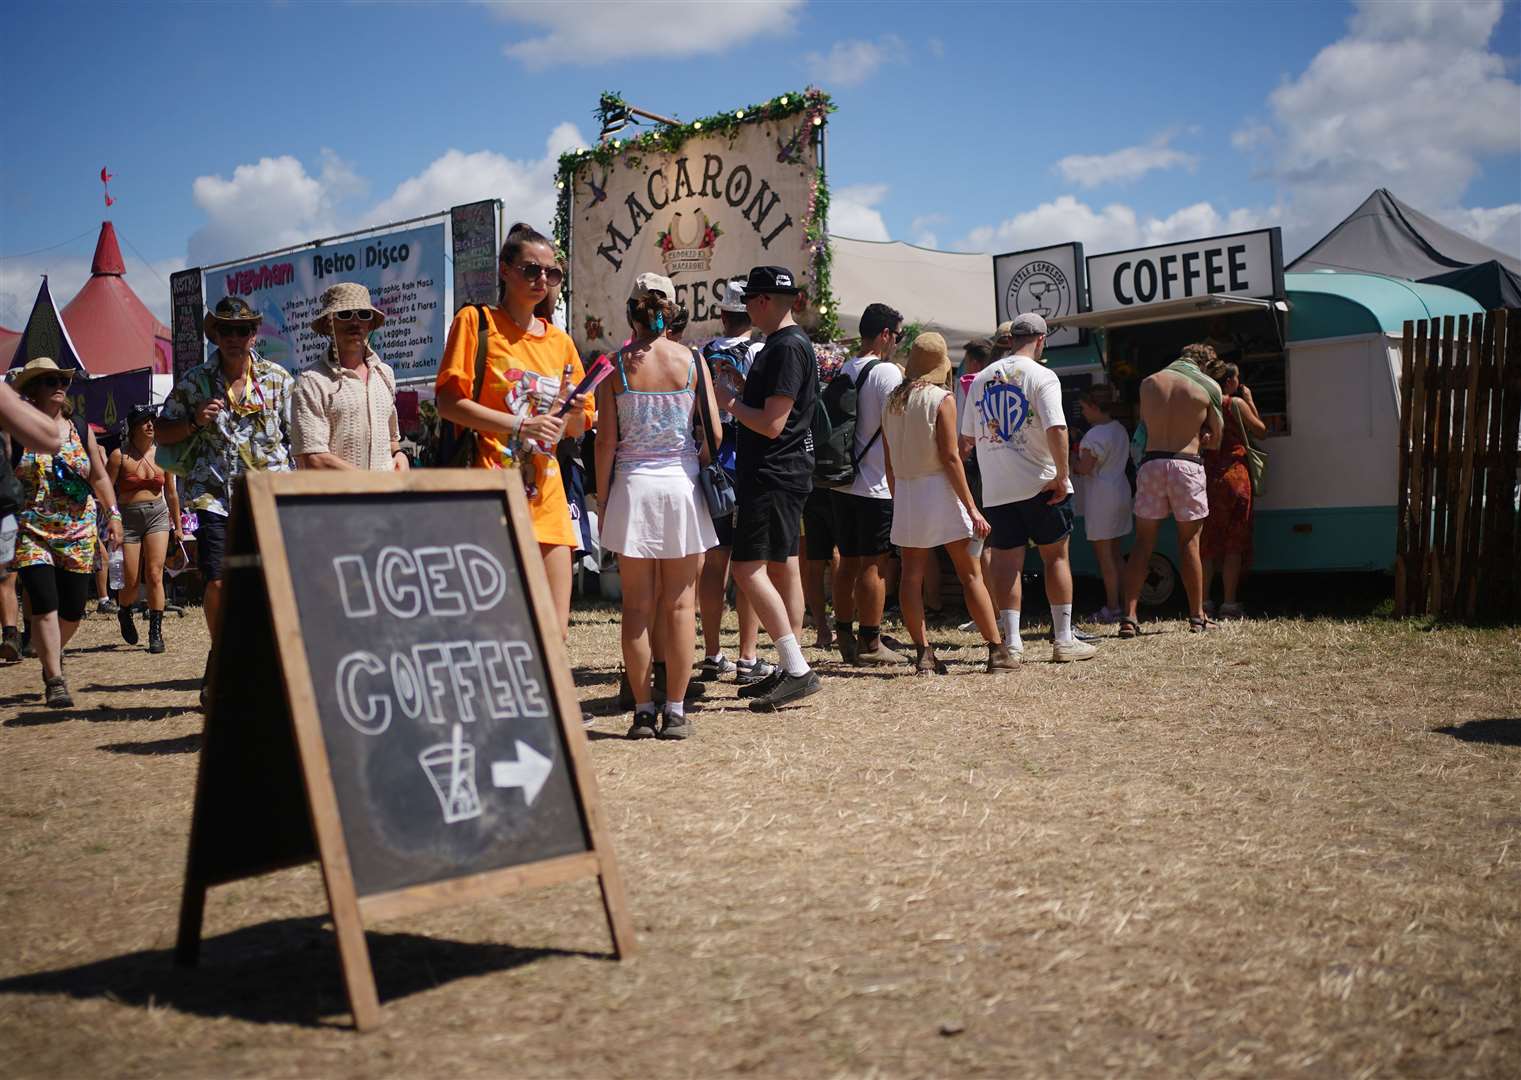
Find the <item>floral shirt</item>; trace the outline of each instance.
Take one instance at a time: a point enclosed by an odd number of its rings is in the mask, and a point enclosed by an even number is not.
[[[38,453],[30,449],[24,451],[16,470],[23,494],[14,567],[18,569],[38,565],[49,565],[70,573],[92,573],[97,538],[95,504],[89,483],[90,461],[86,447],[82,445],[75,425],[71,423],[58,455]]]
[[[214,351],[209,361],[190,370],[172,390],[161,412],[164,421],[191,420],[206,401],[219,398],[224,404],[214,420],[188,436],[181,451],[186,508],[226,515],[230,513],[233,480],[247,470],[286,471],[292,469],[288,443],[294,380],[282,367],[253,354],[250,377],[235,401],[229,396],[219,351]]]

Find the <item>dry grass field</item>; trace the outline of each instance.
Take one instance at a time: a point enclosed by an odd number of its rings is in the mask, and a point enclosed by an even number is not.
[[[193,706],[206,642],[197,612],[167,624],[171,652],[159,658],[119,644],[113,619],[91,618],[67,661],[78,708],[53,714],[39,706],[36,662],[0,669],[0,1073],[11,1076],[1032,1077],[1113,1075],[1517,1077],[1521,1071],[1521,641],[1516,629],[1438,629],[1377,619],[1273,619],[1194,637],[1175,621],[1134,642],[1105,641],[1096,662],[984,676],[970,635],[938,630],[952,674],[935,681],[824,665],[827,689],[804,707],[757,717],[721,687],[695,717],[697,738],[685,744],[622,741],[626,719],[615,712],[617,625],[609,612],[589,611],[572,631],[577,684],[595,721],[590,748],[640,939],[635,960],[612,961],[595,884],[584,882],[379,925],[368,935],[386,1019],[374,1035],[352,1033],[315,865],[211,890],[201,968],[181,972],[170,964],[201,725]],[[1050,655],[1027,627],[1031,659]]]

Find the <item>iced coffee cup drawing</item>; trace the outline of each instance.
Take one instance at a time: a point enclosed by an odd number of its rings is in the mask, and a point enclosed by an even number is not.
[[[475,747],[463,741],[463,727],[457,722],[453,728],[452,741],[427,747],[419,755],[419,760],[440,802],[445,823],[451,824],[480,817],[482,810],[475,779]]]

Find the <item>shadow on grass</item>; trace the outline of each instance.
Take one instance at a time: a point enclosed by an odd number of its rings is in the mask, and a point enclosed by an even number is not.
[[[259,924],[203,940],[199,967],[175,967],[171,949],[145,950],[82,965],[0,980],[0,994],[66,995],[80,1000],[101,999],[144,1008],[169,1006],[185,1013],[213,1018],[230,1017],[256,1023],[294,1024],[306,1027],[348,1027],[348,1008],[335,938],[324,917],[312,916]],[[506,970],[550,957],[610,959],[612,955],[560,949],[530,949],[501,944],[468,943],[404,933],[371,930],[365,935],[382,1003],[422,992],[451,981]]]
[[[196,733],[185,736],[142,742],[128,742],[103,744],[97,749],[120,754],[147,756],[157,756],[200,752],[203,744],[202,734]]]
[[[153,722],[195,711],[191,706],[169,706],[117,709],[107,707],[90,709],[48,709],[21,713],[3,722],[5,727],[20,727],[46,725],[71,720],[85,720],[93,723],[108,722]]]
[[[104,692],[108,693],[127,692],[136,692],[154,690],[181,691],[200,690],[201,679],[192,677],[184,679],[175,679],[127,684],[108,684],[98,683],[81,686],[79,689],[84,692]]]
[[[1509,746],[1521,746],[1521,718],[1499,718],[1474,720],[1432,729],[1434,733],[1444,734],[1463,741]]]

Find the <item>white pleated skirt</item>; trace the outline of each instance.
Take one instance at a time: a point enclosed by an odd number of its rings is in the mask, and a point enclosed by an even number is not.
[[[943,473],[935,473],[927,476],[896,480],[891,541],[897,547],[934,548],[947,543],[971,538],[973,534],[971,519]]]
[[[621,555],[638,558],[671,559],[700,553],[717,545],[716,531],[696,479],[699,468],[696,463],[674,461],[657,465],[642,464],[625,473],[615,473],[600,525],[601,545]]]

